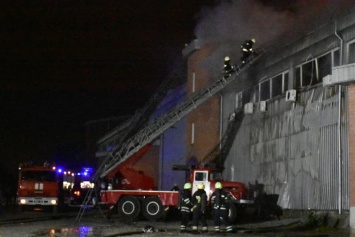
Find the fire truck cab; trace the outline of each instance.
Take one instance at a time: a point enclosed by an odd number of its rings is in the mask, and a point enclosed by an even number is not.
[[[60,184],[58,176],[56,170],[56,166],[51,166],[46,162],[42,165],[33,165],[21,164],[19,167],[18,190],[17,191],[17,203],[20,211],[22,211],[23,207],[36,207],[34,206],[51,207],[53,212],[57,212],[57,208],[59,203],[60,191]]]

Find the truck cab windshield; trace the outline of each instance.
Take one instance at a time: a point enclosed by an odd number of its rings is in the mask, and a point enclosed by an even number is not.
[[[57,181],[57,177],[55,172],[51,171],[22,171],[21,180],[24,181],[42,181],[53,182]]]

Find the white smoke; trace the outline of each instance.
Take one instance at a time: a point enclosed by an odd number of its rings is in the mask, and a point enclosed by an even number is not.
[[[212,42],[220,45],[215,51],[203,64],[209,68],[223,68],[223,56],[229,55],[234,62],[238,62],[241,55],[240,46],[246,39],[256,38],[256,47],[261,47],[265,49],[271,47],[275,48],[290,43],[320,25],[330,21],[340,14],[344,13],[348,7],[354,5],[353,0],[309,0],[287,1],[293,4],[288,5],[282,4],[281,8],[274,4],[264,4],[260,1],[256,0],[225,0],[213,8],[203,8],[198,15],[198,23],[195,29],[195,37],[203,44]],[[214,70],[213,75],[220,73],[220,70]]]

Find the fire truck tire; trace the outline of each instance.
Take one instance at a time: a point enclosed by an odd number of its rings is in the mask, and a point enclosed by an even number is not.
[[[235,222],[235,221],[237,217],[237,208],[235,204],[231,203],[229,206],[229,211],[228,216],[231,222]]]
[[[117,205],[119,215],[128,219],[132,220],[136,219],[139,215],[141,211],[141,207],[140,202],[137,197],[131,196],[124,196],[118,203],[118,207]]]
[[[158,197],[151,197],[144,199],[143,204],[143,210],[142,210],[144,217],[151,221],[156,221],[162,218],[164,214],[164,207]]]

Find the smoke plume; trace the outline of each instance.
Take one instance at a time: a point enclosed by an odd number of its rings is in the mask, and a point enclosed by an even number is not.
[[[306,33],[332,20],[337,16],[341,14],[345,14],[348,8],[355,4],[350,0],[278,0],[225,0],[220,2],[213,8],[203,8],[198,15],[198,23],[195,29],[195,35],[198,40],[203,43],[215,43],[221,45],[208,60],[204,63],[209,64],[208,68],[221,68],[223,64],[223,59],[227,54],[235,62],[239,62],[240,52],[240,44],[247,39],[256,38],[256,47],[269,48],[276,48],[289,43],[301,37]],[[211,67],[213,62],[217,63]]]

